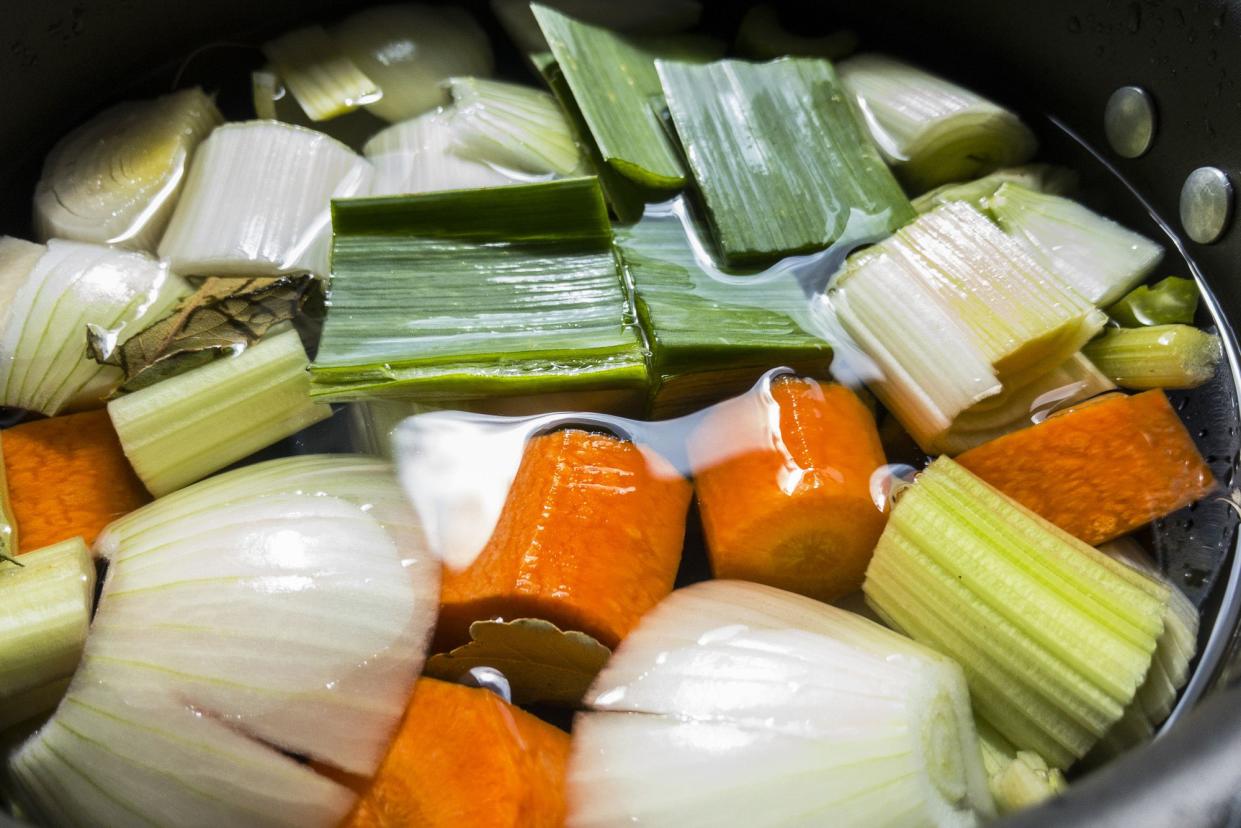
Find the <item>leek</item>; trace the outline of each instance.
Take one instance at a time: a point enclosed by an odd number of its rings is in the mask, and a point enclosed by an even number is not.
[[[649,613],[620,646],[585,696],[586,711],[575,720],[573,750],[567,771],[568,827],[632,824],[701,826],[821,824],[837,826],[972,825],[993,813],[962,673],[954,662],[851,613],[770,587],[734,581],[708,581],[674,592]]]
[[[55,715],[9,758],[8,769],[20,807],[42,825],[251,825],[329,828],[340,824],[356,798],[335,770],[365,778],[375,771],[407,703],[409,688],[421,668],[437,608],[439,562],[427,554],[419,526],[387,465],[368,458],[314,455],[287,458],[238,469],[161,499],[111,524],[95,545],[110,564],[81,665]]]
[[[1068,786],[1060,770],[1049,767],[1042,757],[1030,751],[1018,750],[1005,738],[984,722],[979,721],[978,728],[983,763],[988,776],[989,787],[1001,815],[1032,807],[1062,792]]]
[[[853,30],[842,30],[825,35],[809,36],[791,32],[782,25],[776,7],[766,2],[750,8],[741,21],[736,40],[736,50],[746,57],[765,60],[785,56],[818,57],[836,60],[846,57],[857,49],[858,37]]]
[[[0,563],[19,553],[19,528],[11,506],[3,453],[3,445],[0,439]]]
[[[1107,308],[1107,313],[1123,327],[1135,328],[1145,326],[1177,324],[1193,324],[1199,297],[1198,285],[1191,279],[1169,276],[1152,286],[1142,285],[1132,290],[1116,303]]]
[[[696,254],[680,217],[671,213],[650,212],[637,224],[616,229],[616,243],[635,296],[639,318],[644,328],[657,384],[652,393],[651,415],[660,417],[691,411],[749,389],[772,365],[787,365],[807,375],[824,376],[831,358],[831,347],[803,327],[807,301],[793,271],[777,271],[753,277],[729,277],[715,271]]]
[[[1069,199],[1032,190],[1010,183],[1000,187],[988,203],[989,210],[1003,229],[1023,243],[1042,264],[1065,281],[1090,302],[1102,306],[1116,301],[1135,285],[1145,279],[1162,258],[1163,250],[1159,245],[1133,232]]]
[[[1174,389],[1196,388],[1212,379],[1223,354],[1220,338],[1190,326],[1177,324],[1135,328],[1109,329],[1101,336],[1084,347],[1083,352],[1102,372],[1123,388],[1141,390],[1157,388]]]
[[[167,314],[188,289],[187,284],[145,253],[71,241],[52,240],[36,259],[30,247],[7,242],[10,251],[20,248],[20,256],[0,256],[0,262],[17,270],[0,278],[0,282],[18,283],[0,330],[0,404],[51,415],[70,408],[98,407],[122,380],[122,373],[114,367],[101,366],[87,356],[85,345],[88,324],[108,339],[133,334]]]
[[[460,156],[453,152],[454,134],[449,117],[443,110],[435,110],[392,126],[375,135],[363,148],[375,171],[371,194],[376,196],[473,189],[511,184],[514,180],[502,171],[481,161]]]
[[[1051,767],[1063,769],[1085,754],[1116,723],[1135,698],[1151,666],[1170,597],[1167,588],[1082,543],[1012,501],[946,457],[933,462],[898,498],[869,567],[863,589],[873,608],[893,627],[961,662],[969,684],[975,712],[1017,748],[1041,755]]]
[[[356,64],[340,51],[323,26],[312,25],[285,34],[264,44],[263,51],[307,115],[314,121],[325,121],[351,112],[363,105],[377,102],[384,93]]]
[[[454,152],[462,157],[531,175],[555,174],[561,177],[582,173],[583,159],[561,108],[548,92],[514,84],[470,78],[454,78],[447,85],[455,104],[450,113]]]
[[[286,331],[246,349],[238,355],[215,361],[113,400],[107,407],[123,449],[138,476],[152,494],[159,496],[183,487],[331,415],[331,408],[309,400],[306,356],[296,331]]]
[[[1061,366],[1104,325],[1104,317],[1026,254],[1024,249],[968,204],[952,201],[922,215],[886,241],[851,257],[829,296],[844,329],[876,366],[868,384],[928,454],[961,449],[950,433],[956,421],[972,409],[985,411],[1012,401],[1012,394]]]
[[[328,121],[316,122],[310,118],[300,104],[287,89],[284,81],[270,65],[251,73],[252,98],[256,118],[262,120],[277,120],[294,125],[316,129],[340,141],[356,151],[360,151],[368,139],[389,125],[362,107]]]
[[[223,119],[210,96],[194,87],[151,100],[126,102],[105,110],[61,139],[47,156],[34,198],[34,222],[37,234],[44,240],[54,237],[153,251],[171,216],[197,146]]]
[[[1078,176],[1073,170],[1049,164],[1028,164],[1000,169],[981,178],[964,182],[944,184],[914,198],[911,203],[918,213],[926,212],[942,204],[952,201],[966,201],[979,210],[987,211],[990,197],[1004,184],[1013,183],[1037,192],[1063,196],[1072,194],[1078,187]]]
[[[612,235],[598,184],[590,177],[534,184],[396,198],[354,200],[334,203],[335,249],[330,305],[317,358],[312,367],[312,395],[337,401],[369,396],[410,397],[426,402],[575,390],[644,389],[647,375],[642,343],[611,245]]]
[[[830,62],[812,59],[787,59],[764,64],[729,61],[697,65],[658,61],[657,66],[671,114],[701,193],[719,246],[728,263],[752,262],[825,247],[841,235],[853,211],[886,218],[887,230],[894,230],[915,216],[910,204],[853,117]]]
[[[977,178],[1002,167],[1023,163],[1031,158],[1037,149],[1037,139],[1016,115],[969,90],[923,70],[884,55],[866,54],[850,58],[839,65],[841,80],[859,108],[874,141],[905,184],[917,194],[945,183]]]
[[[557,10],[578,20],[614,31],[635,34],[667,34],[691,28],[698,22],[702,12],[702,4],[697,0],[631,0],[621,3],[610,0],[548,0],[541,5]],[[491,0],[492,10],[521,52],[528,55],[547,51],[549,47],[533,11],[531,0]]]
[[[368,192],[373,171],[368,163],[341,144],[321,133],[277,122],[259,121],[225,125],[215,130],[198,151],[183,194],[158,250],[176,272],[186,275],[274,275],[308,270],[326,276],[330,229],[329,200]]]
[[[419,3],[402,3],[370,7],[346,17],[331,30],[335,41],[342,53],[382,90],[382,97],[366,105],[370,112],[391,123],[403,121],[446,103],[446,93],[440,83],[453,76],[489,76],[493,68],[493,56],[487,36],[468,10],[454,6],[432,6]]]
[[[81,537],[73,539],[21,555],[19,563],[0,561],[0,731],[54,709],[79,661],[90,622],[95,588],[95,565]]]

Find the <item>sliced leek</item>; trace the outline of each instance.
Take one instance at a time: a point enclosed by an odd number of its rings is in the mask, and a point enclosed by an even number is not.
[[[744,263],[823,248],[840,237],[853,212],[884,218],[888,230],[894,230],[915,216],[908,200],[864,134],[843,94],[830,62],[813,59],[787,59],[761,64],[732,60],[703,65],[658,61],[657,67],[674,124],[703,197],[719,247],[728,263]]]
[[[987,204],[989,210],[1003,229],[1023,243],[1044,266],[1059,276],[1090,302],[1102,306],[1111,304],[1148,276],[1162,258],[1163,247],[1069,199],[1009,183],[1001,186]]]
[[[369,139],[389,125],[363,107],[327,121],[316,122],[308,115],[286,86],[285,82],[271,65],[251,73],[252,96],[255,115],[259,120],[275,120],[320,131],[340,141],[356,151],[360,151]]]
[[[109,339],[132,335],[167,314],[189,289],[186,283],[146,253],[72,241],[52,240],[36,260],[32,248],[9,242],[3,244],[11,251],[20,250],[20,255],[0,258],[0,266],[15,267],[14,282],[20,284],[7,307],[0,312],[8,314],[0,329],[0,404],[53,415],[65,409],[99,407],[123,379],[120,370],[94,362],[86,354],[87,325]],[[7,273],[0,282],[10,281]]]
[[[289,32],[264,44],[263,51],[307,115],[314,121],[324,121],[352,112],[362,105],[374,103],[384,95],[381,89],[351,60],[341,52],[329,34],[322,26],[313,25]]]
[[[1082,543],[1012,501],[949,459],[940,457],[900,494],[869,566],[864,587],[868,602],[892,626],[959,661],[965,671],[975,712],[1017,748],[1041,755],[1052,768],[1066,768],[1098,742],[1132,704],[1150,669],[1170,598],[1167,588]]]
[[[331,415],[331,408],[308,399],[307,358],[296,331],[286,331],[254,345],[236,356],[218,360],[113,400],[107,408],[126,456],[144,485],[157,497],[187,485]]]
[[[983,763],[986,770],[990,789],[1001,815],[1010,813],[1034,806],[1061,792],[1068,786],[1061,771],[1050,767],[1042,757],[1030,751],[1018,750],[1005,738],[984,722],[979,721],[978,726]]]
[[[560,106],[548,92],[514,84],[475,78],[453,78],[446,83],[455,104],[449,112],[453,152],[462,157],[526,174],[569,176],[583,173],[584,160]]]
[[[196,87],[150,100],[126,102],[105,110],[61,139],[47,156],[34,198],[34,222],[37,234],[44,240],[55,237],[154,251],[176,204],[198,144],[223,120],[212,98]]]
[[[1120,300],[1106,309],[1110,317],[1124,327],[1135,328],[1145,326],[1180,324],[1192,324],[1197,310],[1199,295],[1197,284],[1191,279],[1169,276],[1151,286],[1143,285],[1133,289]]]
[[[976,178],[997,169],[1027,162],[1037,149],[1037,139],[1015,114],[967,89],[921,69],[885,55],[863,53],[839,64],[841,79],[857,105],[876,144],[903,181],[916,194],[945,183]]]
[[[77,666],[87,634],[94,600],[95,566],[88,549],[80,537],[21,555],[17,562],[0,559],[0,732],[28,719],[50,711],[56,706]]]
[[[513,184],[513,178],[490,164],[456,154],[452,149],[455,139],[449,116],[444,110],[436,109],[385,129],[366,143],[363,151],[375,170],[371,191],[374,196],[412,194],[450,190],[464,190]]]
[[[225,125],[215,130],[198,151],[183,195],[159,248],[160,255],[169,260],[174,270],[185,275],[271,275],[308,270],[322,276],[327,275],[330,238],[330,200],[369,193],[373,170],[369,164],[340,143],[321,133],[277,122],[255,121]]]
[[[10,501],[10,494],[5,467],[2,438],[0,441],[0,562],[17,555],[19,548],[19,528]]]
[[[541,5],[557,10],[578,20],[614,31],[635,34],[666,34],[692,28],[698,21],[702,12],[702,3],[697,0],[631,0],[619,3],[614,0],[548,0]],[[530,0],[491,0],[491,8],[519,49],[526,55],[548,51],[549,47],[532,10]]]
[[[1102,336],[1083,347],[1083,352],[1102,372],[1123,388],[1141,390],[1156,388],[1175,389],[1195,388],[1211,380],[1223,355],[1220,337],[1187,325],[1174,324],[1135,328],[1107,329]]]
[[[964,201],[983,211],[988,209],[990,197],[1004,184],[1013,183],[1037,192],[1063,196],[1072,194],[1078,187],[1078,174],[1070,169],[1050,164],[1027,164],[1020,166],[1003,168],[980,178],[968,181],[944,184],[914,198],[911,203],[917,212],[923,213],[950,201]]]

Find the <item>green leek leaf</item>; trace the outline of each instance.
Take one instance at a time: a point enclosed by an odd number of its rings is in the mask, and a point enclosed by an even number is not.
[[[334,202],[333,285],[319,353],[312,367],[312,395],[332,399],[397,396],[434,400],[621,387],[644,388],[647,380],[644,349],[612,248],[612,232],[596,178],[579,178],[525,185]]]
[[[1135,328],[1145,326],[1176,324],[1192,324],[1197,308],[1199,295],[1196,283],[1191,279],[1169,276],[1152,286],[1140,285],[1106,310],[1110,317],[1124,327]]]
[[[731,60],[702,65],[657,61],[657,66],[673,121],[702,194],[722,252],[730,263],[754,262],[825,247],[841,236],[852,210],[886,217],[891,231],[915,217],[910,203],[859,125],[829,61],[813,59],[786,59],[763,64]]]

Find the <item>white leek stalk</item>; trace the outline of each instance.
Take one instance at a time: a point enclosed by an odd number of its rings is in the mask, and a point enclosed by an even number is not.
[[[446,103],[447,97],[441,82],[455,76],[489,76],[493,69],[493,56],[487,36],[467,10],[454,6],[429,6],[419,2],[370,7],[344,19],[333,30],[336,45],[356,66],[382,90],[382,97],[366,105],[372,113],[392,123],[408,119]]]
[[[1030,751],[1016,749],[1012,744],[984,721],[979,721],[978,726],[983,763],[987,773],[990,789],[1001,815],[1011,813],[1040,803],[1064,790],[1068,786],[1061,771],[1050,767],[1042,757]]]
[[[1100,306],[1110,305],[1147,277],[1163,258],[1161,246],[1139,234],[1135,233],[1067,198],[1009,183],[1001,186],[987,204],[990,212],[1004,230],[1020,241],[1043,266],[1059,276],[1090,302]]]
[[[1036,163],[1000,169],[983,177],[969,181],[944,184],[913,199],[911,203],[917,212],[922,213],[949,201],[964,201],[981,210],[987,210],[989,198],[1005,183],[1013,183],[1034,191],[1056,195],[1070,195],[1078,188],[1078,176],[1074,170],[1054,165]]]
[[[20,283],[0,325],[0,404],[53,415],[67,408],[98,407],[123,379],[119,369],[100,365],[86,356],[86,333],[88,324],[117,339],[135,333],[165,315],[189,289],[185,282],[145,253],[65,240],[51,240],[36,260],[30,247],[5,240],[2,245],[20,255],[0,256],[0,265],[16,269],[0,276],[0,284]]]
[[[581,174],[584,160],[561,108],[552,95],[545,91],[519,85],[475,78],[454,78],[447,83],[455,104],[449,113],[453,152],[464,158],[533,175],[550,174],[569,176]]]
[[[352,112],[362,105],[376,102],[383,96],[379,86],[340,51],[329,34],[322,26],[312,25],[285,34],[264,44],[263,51],[307,115],[314,121],[324,121]]]
[[[44,245],[9,236],[0,236],[0,331],[2,333],[5,319],[18,291],[31,273],[39,259],[47,251]]]
[[[331,407],[309,400],[308,361],[297,332],[290,330],[266,339],[237,355],[217,360],[118,398],[108,404],[108,412],[127,458],[148,490],[158,497],[198,480],[277,441],[331,416]]]
[[[0,561],[0,731],[53,709],[57,704],[77,666],[87,634],[93,605],[95,581],[94,561],[81,538],[72,539],[21,555],[16,562]]]
[[[252,276],[307,271],[326,276],[330,238],[330,200],[368,194],[373,171],[368,163],[343,145],[322,133],[277,122],[256,121],[226,125],[216,129],[198,150],[182,197],[158,250],[177,272],[187,275],[227,275]]]
[[[614,0],[546,0],[540,4],[560,11],[578,20],[615,31],[633,34],[668,34],[692,28],[701,17],[702,3],[697,0],[627,0],[621,3]],[[493,11],[517,46],[525,54],[549,51],[549,46],[532,12],[530,0],[492,0],[491,5]]]
[[[419,527],[388,466],[369,457],[319,455],[281,459],[236,470],[157,501],[112,524],[97,540],[96,549],[110,564],[81,665],[54,717],[11,757],[8,768],[21,809],[44,825],[295,826],[299,828],[330,828],[346,816],[356,796],[350,789],[290,755],[363,777],[376,771],[423,660],[437,608],[439,563],[426,554]]]
[[[948,182],[977,178],[998,168],[1027,162],[1037,148],[1036,138],[1015,114],[967,89],[928,72],[885,55],[863,53],[837,64],[840,78],[856,102],[875,143],[901,179],[917,194]]]
[[[340,141],[359,153],[366,141],[389,124],[362,107],[327,121],[313,121],[287,87],[283,79],[272,66],[268,65],[251,73],[252,101],[256,117],[261,120],[275,120],[320,131]]]
[[[1063,364],[1104,325],[1105,316],[1058,280],[985,217],[965,202],[952,202],[925,213],[884,242],[851,258],[830,297],[844,328],[873,362],[878,372],[867,383],[926,452],[948,451],[946,436],[958,417],[986,400],[1028,385]]]
[[[514,179],[491,165],[453,153],[454,135],[448,115],[440,108],[383,130],[366,144],[364,152],[376,171],[371,193],[378,196],[500,186],[514,183]]]
[[[584,698],[589,711],[577,717],[567,777],[568,826],[687,826],[820,824],[836,826],[973,825],[993,812],[963,677],[956,663],[856,615],[774,588],[734,581],[708,581],[677,591],[660,603],[624,640]]]
[[[44,240],[55,237],[154,251],[176,203],[197,145],[223,120],[211,97],[196,87],[150,100],[126,102],[107,109],[63,137],[47,156],[34,198],[34,222],[37,234]]]

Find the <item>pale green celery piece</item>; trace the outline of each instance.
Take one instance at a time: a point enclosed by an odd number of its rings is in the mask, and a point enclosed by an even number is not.
[[[271,65],[251,73],[252,93],[255,116],[259,119],[280,121],[317,130],[331,136],[359,152],[370,138],[389,125],[363,107],[325,121],[314,122],[286,87],[285,82]]]
[[[1034,191],[1067,197],[1078,189],[1078,174],[1071,169],[1052,164],[1036,163],[1000,169],[983,177],[967,181],[944,184],[914,198],[911,203],[918,213],[923,213],[950,201],[965,201],[980,210],[986,211],[988,199],[1005,183],[1014,183]]]
[[[863,589],[870,603],[884,619],[917,640],[959,661],[966,674],[976,712],[1017,748],[1041,755],[1052,768],[1065,769],[1103,737],[1132,703],[1151,666],[1170,597],[1166,587],[1078,541],[1012,501],[946,457],[936,460],[899,496],[871,562]]]
[[[686,30],[696,25],[701,15],[703,5],[697,0],[628,0],[624,3],[613,0],[549,0],[542,4],[579,20],[614,31],[635,34],[660,35]],[[492,0],[491,5],[493,11],[520,51],[529,55],[539,70],[537,54],[548,50],[549,46],[533,13],[531,0]]]
[[[108,412],[127,458],[148,490],[157,498],[201,479],[277,441],[332,415],[330,407],[310,400],[306,356],[296,331],[288,330],[257,343],[236,356],[218,360],[113,400],[108,405]]]
[[[764,60],[787,56],[818,57],[836,60],[846,57],[856,50],[859,39],[856,32],[846,29],[819,36],[800,35],[790,31],[781,23],[775,6],[765,3],[751,8],[741,21],[736,40],[736,51],[745,57]]]
[[[1103,306],[1113,303],[1148,276],[1163,258],[1162,246],[1067,198],[1040,192],[1012,183],[1006,183],[986,202],[990,213],[1004,230],[1022,243],[1038,261],[1094,305]]]
[[[853,211],[885,217],[890,231],[915,217],[911,205],[856,119],[830,63],[824,60],[797,58],[759,64],[730,60],[703,65],[661,61],[656,62],[669,110],[705,204],[713,231],[726,260],[731,264],[759,262],[826,247],[841,235]]]
[[[448,120],[453,136],[451,148],[457,155],[533,176],[551,174],[562,176],[581,175],[586,161],[577,144],[563,111],[552,95],[543,90],[509,83],[476,78],[453,78],[446,83],[455,105],[449,112]]]
[[[1009,814],[1040,803],[1062,792],[1067,787],[1062,771],[1050,767],[1042,757],[1030,751],[1018,750],[1006,739],[983,721],[979,721],[977,725],[982,758],[992,796],[1001,815]]]
[[[1083,352],[1106,375],[1121,387],[1134,390],[1161,388],[1170,389],[1188,389],[1197,387],[1212,379],[1223,352],[1219,337],[1187,325],[1174,324],[1135,328],[1108,329],[1101,336],[1084,347]]]
[[[427,402],[588,390],[645,389],[647,382],[645,351],[612,245],[612,232],[596,178],[575,178],[535,184],[334,202],[333,287],[319,351],[312,369],[312,394],[317,398],[343,400],[380,396],[409,398]]]
[[[1123,327],[1136,327],[1171,324],[1192,324],[1196,313],[1199,297],[1198,285],[1192,279],[1170,276],[1151,286],[1142,285],[1134,289],[1113,305],[1107,308],[1107,313]]]
[[[20,555],[20,564],[0,560],[0,732],[53,709],[59,701],[78,663],[89,627],[94,596],[95,568],[93,560],[83,540],[75,538]]]
[[[351,112],[362,106],[379,100],[383,94],[378,85],[369,77],[340,49],[322,26],[312,25],[283,34],[263,44],[263,51],[307,115],[314,121],[326,121]]]
[[[745,391],[769,368],[783,364],[813,376],[825,376],[832,356],[831,346],[804,327],[808,301],[793,271],[771,271],[750,276],[729,276],[698,257],[707,255],[704,250],[695,251],[687,232],[698,232],[683,225],[681,218],[672,213],[650,211],[633,226],[616,228],[616,244],[636,299],[638,316],[646,334],[656,386],[652,389],[651,414],[659,417],[688,412]]]
[[[18,525],[10,504],[9,491],[6,476],[3,449],[3,436],[0,432],[0,563],[6,557],[16,555],[19,548]]]

